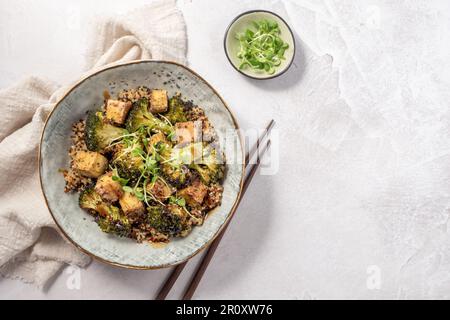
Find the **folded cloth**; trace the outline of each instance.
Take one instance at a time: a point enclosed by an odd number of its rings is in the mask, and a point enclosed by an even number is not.
[[[0,274],[9,278],[17,279],[43,287],[53,278],[64,265],[69,264],[84,267],[90,262],[90,258],[77,250],[61,236],[46,206],[40,189],[37,165],[39,141],[45,120],[50,110],[67,89],[49,81],[34,77],[30,77],[9,88],[0,90],[0,104],[2,108],[2,116],[0,120],[0,175],[2,179],[0,186]],[[92,33],[91,40],[87,55],[87,74],[109,64],[139,59],[164,59],[186,64],[187,39],[184,19],[174,1],[158,1],[122,16],[105,19],[97,23]]]

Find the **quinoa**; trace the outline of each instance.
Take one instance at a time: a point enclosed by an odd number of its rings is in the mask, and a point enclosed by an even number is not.
[[[141,242],[147,241],[155,243],[168,243],[170,238],[166,235],[157,231],[157,230],[147,224],[143,223],[144,224],[141,224],[137,227],[133,228],[131,235],[131,238],[135,238],[138,243],[143,243]]]
[[[141,243],[145,241],[147,241],[155,243],[168,243],[170,238],[166,235],[157,231],[156,229],[152,227],[147,223],[144,222],[139,224],[138,223],[137,227],[133,227],[132,230],[130,237],[134,239],[139,243]]]
[[[202,210],[198,209],[192,209],[190,212],[190,214],[189,218],[191,222],[192,225],[202,225],[204,221],[204,218],[205,216]]]
[[[200,107],[192,105],[192,106],[188,108],[187,112],[187,116],[188,120],[193,121],[199,120],[201,117],[205,117],[205,115],[204,111]]]
[[[137,101],[142,98],[145,98],[150,99],[150,95],[151,91],[152,90],[147,87],[143,86],[141,86],[136,89],[125,89],[121,91],[118,95],[118,99],[121,101],[129,101],[133,102]]]
[[[177,224],[175,229],[168,229],[148,219],[153,212],[123,211],[124,204],[119,201],[110,202],[111,199],[95,190],[94,186],[100,177],[96,178],[85,177],[78,173],[80,159],[87,155],[79,153],[89,151],[85,141],[85,131],[86,123],[83,119],[72,124],[71,143],[68,153],[70,160],[69,168],[62,171],[66,183],[64,192],[84,191],[80,207],[85,208],[95,208],[90,211],[94,216],[102,231],[134,239],[138,242],[168,243],[172,237],[183,237],[188,235],[194,226],[202,225],[209,211],[221,204],[223,188],[219,183],[205,185],[203,190],[206,194],[203,199],[203,203],[191,205],[187,204],[177,192],[202,178],[198,172],[183,165],[179,170],[179,175],[184,175],[185,179],[170,176],[165,172],[160,173],[161,178],[171,189],[172,197],[165,197],[158,189],[146,191],[147,181],[133,181],[127,178],[122,177],[125,192],[131,192],[141,203],[145,202],[148,207],[170,208],[164,214],[175,214],[182,219],[167,222]],[[118,137],[123,140],[110,144],[97,152],[96,157],[100,154],[107,159],[109,166],[108,172],[102,174],[119,175],[115,160],[119,157],[138,149],[136,139],[144,138],[151,141],[155,134],[163,133],[164,138],[167,132],[146,130],[137,134]],[[174,120],[174,123],[188,121],[201,121],[203,141],[208,142],[208,146],[219,150],[219,142],[213,126],[201,108],[195,105],[192,100],[187,101],[182,100],[183,110],[185,118]],[[143,98],[149,99],[153,89],[143,86],[133,89],[127,89],[120,91],[116,98],[121,101],[133,103]],[[102,108],[102,116],[103,124],[109,123],[104,118],[105,106],[110,98],[109,92],[104,91],[105,102]],[[222,163],[223,159],[217,150],[213,157]],[[167,140],[170,149],[176,147],[175,142]],[[156,160],[151,158],[158,165],[156,169],[161,169],[160,159]],[[155,111],[155,116],[162,120],[166,120],[163,112],[159,117]],[[151,170],[152,178],[159,176],[159,172],[155,173]],[[142,188],[143,194],[138,197],[138,188]],[[148,169],[139,167],[140,172],[145,169],[150,176]],[[181,95],[177,92],[176,96],[181,99]],[[130,164],[132,160],[127,160],[126,165]],[[86,170],[83,174],[92,175]],[[144,152],[150,157],[148,149]],[[218,168],[223,172],[226,168]],[[213,174],[221,174],[215,170]],[[133,146],[128,146],[131,140]],[[125,186],[133,190],[128,191]],[[118,124],[111,123],[114,127]],[[90,202],[90,206],[84,205]]]
[[[213,184],[208,188],[208,192],[204,201],[204,208],[207,209],[212,209],[220,205],[221,203],[223,191],[223,186],[222,186],[218,184]]]
[[[148,241],[156,243],[168,243],[169,241],[169,237],[166,235],[162,233],[158,232],[154,229],[152,236],[147,239]]]
[[[84,137],[85,121],[83,120],[79,120],[72,125],[72,131],[71,138],[72,144],[69,149],[68,154],[70,158],[70,165],[69,169],[62,170],[63,175],[66,183],[64,190],[66,193],[83,190],[88,185],[92,184],[93,180],[94,179],[82,176],[76,172],[73,168],[74,159],[79,151],[87,151],[87,149]]]

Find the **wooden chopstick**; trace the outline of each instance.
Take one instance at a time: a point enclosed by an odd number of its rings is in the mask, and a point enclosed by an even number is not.
[[[158,300],[163,300],[165,299],[180,275],[186,265],[188,261],[185,261],[175,266],[173,270],[159,292],[155,299]],[[263,133],[258,139],[256,143],[247,152],[245,158],[245,165],[247,169],[249,161],[253,156],[258,149],[260,144],[262,143],[265,137],[269,134],[275,123],[276,122],[272,119],[268,125],[265,129]]]
[[[163,300],[165,299],[175,283],[181,273],[186,265],[188,261],[189,260],[187,260],[175,266],[172,271],[168,278],[160,290],[158,294],[155,299],[156,300]]]
[[[206,254],[202,259],[200,263],[183,296],[183,300],[190,300],[199,284],[219,244],[230,223],[231,219],[229,220],[223,229],[217,237],[212,243],[207,250]],[[258,157],[257,163],[252,166],[250,171],[244,183],[241,196],[239,200],[238,207],[250,183],[260,164],[260,158]],[[260,154],[262,158],[265,152],[270,146],[271,141],[269,140],[264,148]]]
[[[268,135],[275,124],[275,120],[274,122],[273,118],[265,129],[261,136],[259,137],[257,141],[247,153],[245,159],[246,168],[248,165],[250,160],[253,156],[258,149],[259,151],[259,147],[262,142],[263,142],[264,138]]]

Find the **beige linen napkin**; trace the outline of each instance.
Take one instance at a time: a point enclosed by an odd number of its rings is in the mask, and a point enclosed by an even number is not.
[[[46,117],[58,99],[66,91],[67,87],[60,88],[57,84],[34,77],[30,77],[11,87],[0,91],[0,106],[2,113],[0,120],[0,226],[0,273],[5,277],[17,279],[43,287],[66,263],[85,267],[91,260],[60,236],[45,204],[40,188],[37,167],[38,148],[41,133]],[[125,15],[104,20],[98,23],[93,31],[87,57],[87,73],[108,64],[139,59],[163,59],[186,63],[187,40],[184,20],[174,1],[162,0],[138,9]]]

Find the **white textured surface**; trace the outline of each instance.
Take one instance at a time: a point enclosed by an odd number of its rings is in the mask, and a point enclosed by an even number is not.
[[[280,165],[277,175],[256,177],[196,294],[197,298],[450,298],[450,239],[448,228],[450,191],[450,92],[450,47],[447,34],[450,26],[450,3],[446,1],[232,1],[179,1],[188,25],[190,66],[212,83],[233,109],[244,128],[262,127],[274,116],[280,131]],[[121,12],[146,1],[41,1],[37,3],[21,0],[11,4],[4,0],[0,4],[2,15],[0,22],[0,88],[11,84],[25,74],[43,75],[60,82],[76,79],[83,65],[85,27],[95,14]],[[287,18],[301,39],[295,64],[284,77],[264,82],[251,81],[236,73],[228,64],[222,48],[223,33],[229,21],[240,12],[255,8],[273,9]],[[95,263],[81,271],[81,289],[71,291],[66,285],[71,275],[64,273],[44,292],[19,282],[0,280],[0,298],[151,298],[169,270],[147,271],[123,270]],[[381,284],[373,290],[373,276],[379,271]],[[184,284],[181,280],[170,297],[178,297]],[[193,262],[180,279],[186,281]]]

